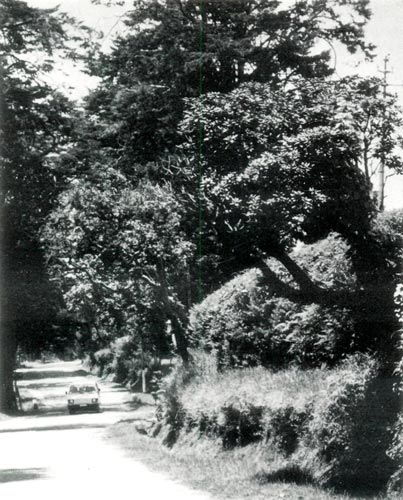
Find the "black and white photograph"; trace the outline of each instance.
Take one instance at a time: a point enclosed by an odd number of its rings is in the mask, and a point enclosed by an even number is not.
[[[400,500],[403,495],[403,0],[0,0],[0,500]]]

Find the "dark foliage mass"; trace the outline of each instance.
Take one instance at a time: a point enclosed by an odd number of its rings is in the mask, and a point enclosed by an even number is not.
[[[57,55],[73,59],[83,54],[85,29],[66,15],[59,13],[54,9],[39,9],[30,7],[24,1],[6,0],[0,3],[1,72],[0,76],[1,156],[0,166],[1,186],[1,204],[0,237],[2,264],[0,356],[0,411],[14,407],[12,388],[12,372],[18,345],[30,353],[37,353],[39,349],[52,345],[52,336],[59,348],[66,338],[64,334],[56,333],[52,326],[56,321],[56,313],[61,304],[60,295],[49,283],[44,257],[39,243],[38,232],[51,208],[60,186],[61,176],[53,167],[53,157],[66,147],[72,134],[74,111],[72,104],[57,90],[46,83],[46,76],[53,68]]]

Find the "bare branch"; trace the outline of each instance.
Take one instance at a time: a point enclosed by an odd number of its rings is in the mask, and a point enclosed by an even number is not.
[[[288,271],[294,279],[300,288],[302,292],[306,292],[310,294],[319,294],[323,292],[320,286],[312,281],[307,272],[303,269],[285,252],[282,252],[275,256],[283,265]]]

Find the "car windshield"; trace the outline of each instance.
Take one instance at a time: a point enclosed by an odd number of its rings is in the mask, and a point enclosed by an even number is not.
[[[82,386],[84,387],[80,387],[80,392],[85,393],[91,393],[96,392],[96,388],[93,386]]]
[[[69,393],[95,393],[97,389],[96,388],[94,385],[79,386],[71,385],[69,389]]]

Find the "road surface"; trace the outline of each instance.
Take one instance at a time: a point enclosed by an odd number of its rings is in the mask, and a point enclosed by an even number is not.
[[[192,490],[148,469],[142,464],[124,456],[124,452],[101,438],[105,427],[123,419],[131,419],[141,416],[142,408],[137,410],[130,393],[118,385],[100,380],[102,408],[102,413],[83,413],[68,415],[65,403],[65,392],[70,382],[96,378],[86,373],[79,362],[61,362],[44,364],[33,364],[28,368],[20,371],[19,389],[23,397],[35,397],[39,402],[39,408],[28,415],[7,419],[0,421],[0,500],[32,499],[37,500],[91,499],[192,500],[208,500],[210,496]],[[28,409],[31,403],[26,400],[25,404]]]

